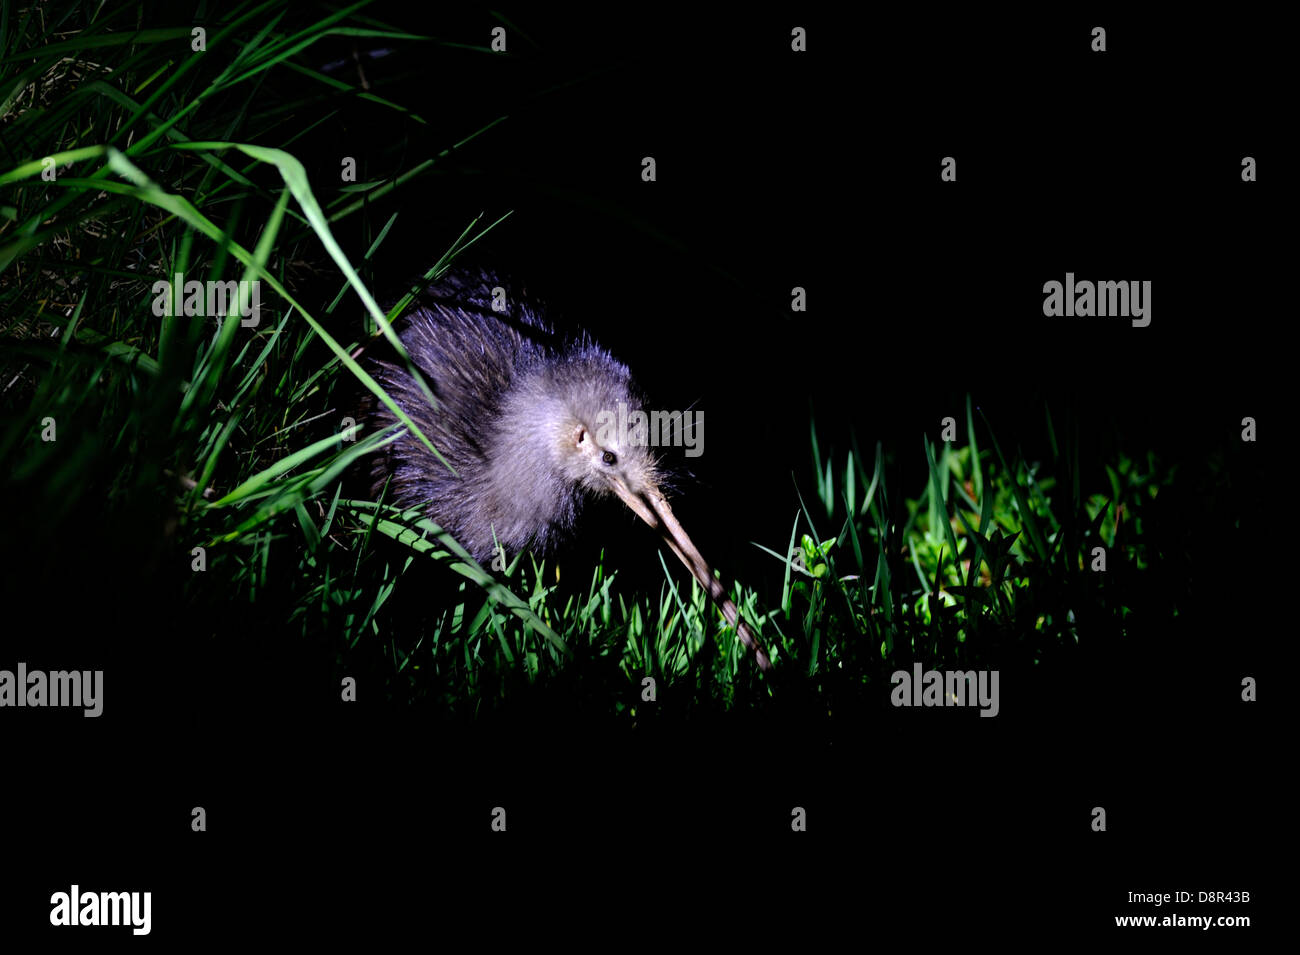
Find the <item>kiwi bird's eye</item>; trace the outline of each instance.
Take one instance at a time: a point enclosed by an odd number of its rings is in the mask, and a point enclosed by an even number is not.
[[[611,466],[617,463],[617,457],[612,451],[605,451],[602,456],[602,459],[605,464]]]

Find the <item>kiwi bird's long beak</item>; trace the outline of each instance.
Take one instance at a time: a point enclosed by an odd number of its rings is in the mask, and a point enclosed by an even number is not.
[[[661,492],[653,485],[641,493],[634,492],[620,480],[615,480],[613,490],[633,512],[658,532],[664,541],[688,569],[718,607],[729,625],[733,627],[744,646],[754,652],[759,667],[766,671],[772,667],[765,648],[743,619],[719,580],[714,577],[712,570],[677,519]]]

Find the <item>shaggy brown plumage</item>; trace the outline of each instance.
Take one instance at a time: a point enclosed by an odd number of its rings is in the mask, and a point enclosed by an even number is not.
[[[498,542],[512,555],[526,548],[548,551],[571,529],[587,496],[615,494],[658,533],[706,589],[764,669],[770,666],[766,653],[667,505],[658,460],[642,436],[617,434],[601,422],[645,407],[627,367],[584,335],[561,342],[535,302],[492,273],[462,270],[447,274],[396,327],[405,349],[433,391],[435,407],[397,358],[369,358],[371,374],[443,455],[451,470],[406,428],[373,459],[372,482],[377,497],[387,484],[389,501],[404,508],[423,507],[423,513],[458,540],[480,563],[489,561]],[[370,399],[364,415],[369,429],[394,428],[399,422],[383,403]],[[505,289],[505,311],[492,310],[492,288]]]

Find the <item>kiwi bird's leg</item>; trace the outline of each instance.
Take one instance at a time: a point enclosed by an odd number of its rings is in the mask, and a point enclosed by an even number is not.
[[[667,501],[657,487],[651,486],[642,493],[634,493],[621,481],[614,481],[614,490],[629,508],[659,533],[665,542],[698,581],[721,611],[728,624],[734,628],[743,645],[753,652],[760,668],[769,671],[771,664],[765,648],[741,616],[738,609],[710,567],[676,518]]]

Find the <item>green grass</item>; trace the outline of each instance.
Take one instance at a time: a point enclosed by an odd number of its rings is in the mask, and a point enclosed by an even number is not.
[[[332,34],[403,37],[402,29],[367,18],[363,3],[302,23],[283,2],[236,4],[210,29],[206,54],[190,54],[188,27],[138,32],[135,5],[8,7],[0,27],[0,113],[5,151],[0,170],[0,294],[4,423],[0,438],[0,489],[14,534],[30,542],[30,572],[59,576],[90,515],[105,535],[129,535],[160,566],[206,569],[179,575],[182,605],[230,612],[187,620],[186,639],[219,642],[233,619],[381,682],[386,699],[468,714],[509,705],[522,694],[581,692],[589,707],[633,721],[645,675],[689,710],[720,711],[776,705],[795,688],[830,699],[864,698],[914,657],[938,666],[1052,658],[1088,634],[1122,634],[1135,580],[1090,570],[1092,548],[1106,547],[1112,567],[1145,565],[1142,512],[1171,476],[1155,459],[1110,461],[1108,487],[1083,487],[1076,436],[1042,423],[1054,451],[1049,461],[1025,460],[967,405],[960,440],[937,444],[918,433],[913,447],[824,455],[816,426],[810,432],[813,466],[791,499],[790,539],[753,542],[773,557],[769,574],[733,588],[733,597],[773,651],[774,675],[760,675],[697,585],[668,565],[656,587],[623,581],[616,567],[564,567],[589,585],[559,588],[554,567],[521,554],[499,575],[483,569],[436,527],[359,496],[347,478],[386,435],[350,436],[346,419],[356,393],[378,388],[351,356],[409,304],[409,294],[385,312],[371,293],[371,263],[395,219],[371,221],[367,205],[434,171],[437,161],[408,157],[394,141],[383,174],[326,194],[315,191],[294,147],[331,119],[333,96],[352,96],[370,109],[424,121],[393,101],[312,69],[305,51]],[[154,317],[152,283],[179,272],[203,280],[259,279],[265,291],[261,323]],[[425,276],[431,279],[511,214],[499,208],[463,224]],[[929,478],[914,488],[893,485],[888,464],[906,454],[924,462]],[[320,306],[301,293],[331,282]],[[367,250],[349,259],[341,233]],[[411,594],[438,593],[413,611]],[[503,121],[486,115],[478,136]]]

